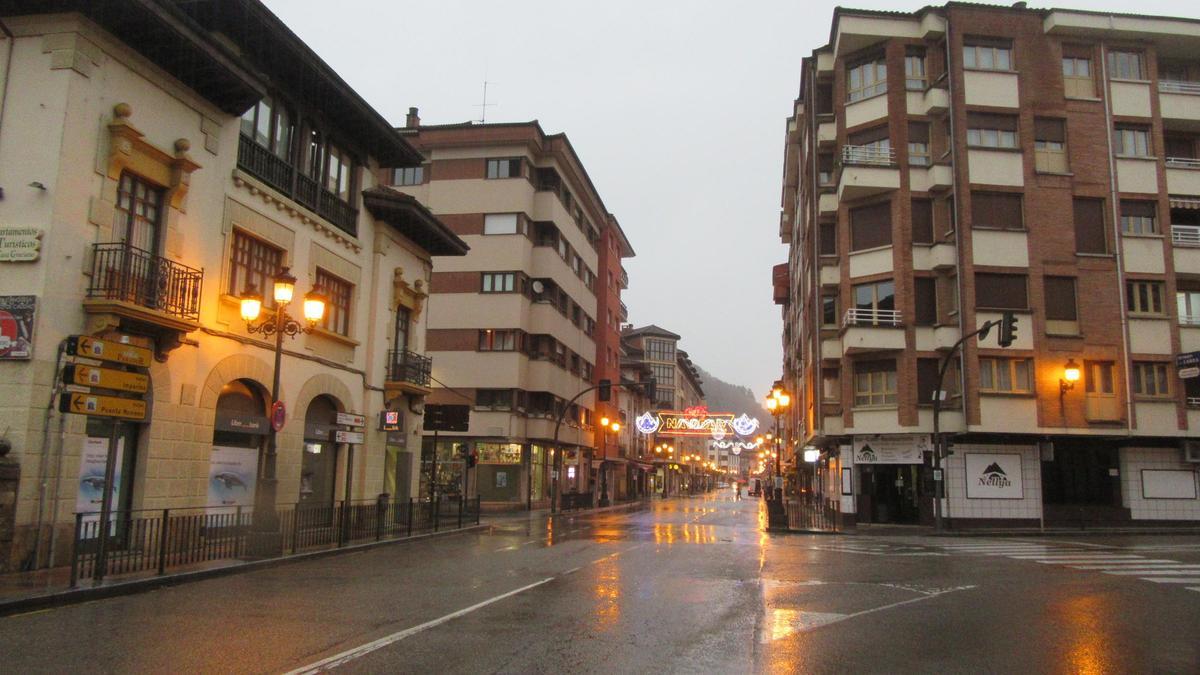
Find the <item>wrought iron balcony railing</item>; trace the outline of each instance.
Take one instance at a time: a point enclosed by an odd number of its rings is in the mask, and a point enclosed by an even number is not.
[[[902,326],[902,317],[900,310],[868,309],[852,308],[846,311],[843,320],[843,327],[861,326],[874,326],[897,327]]]
[[[880,147],[871,145],[865,146],[844,145],[842,149],[840,163],[844,166],[855,165],[878,166],[890,166],[895,164],[895,152],[889,147]]]
[[[1200,159],[1183,157],[1166,157],[1164,161],[1166,166],[1170,168],[1200,169]]]
[[[247,136],[239,135],[238,167],[262,180],[275,189],[317,213],[337,227],[353,236],[357,236],[357,209],[333,193],[323,188],[317,180],[305,175],[284,159],[279,157]]]
[[[1200,247],[1200,226],[1194,225],[1183,225],[1173,224],[1171,227],[1172,243],[1176,246],[1191,247]]]
[[[1200,82],[1192,81],[1170,80],[1159,80],[1159,93],[1200,94]]]
[[[124,243],[119,242],[93,244],[92,274],[87,293],[87,298],[128,302],[175,317],[189,321],[198,321],[203,277],[203,271],[189,267]]]
[[[1200,326],[1200,314],[1181,314],[1179,316],[1179,324],[1185,326]]]
[[[388,355],[386,380],[390,382],[403,382],[428,388],[431,382],[431,374],[432,358],[409,350],[389,350]]]

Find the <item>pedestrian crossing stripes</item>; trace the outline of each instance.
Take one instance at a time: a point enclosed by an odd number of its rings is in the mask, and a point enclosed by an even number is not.
[[[955,554],[962,554],[1001,557],[1027,562],[1060,566],[1073,570],[1092,571],[1122,578],[1133,578],[1162,585],[1200,584],[1200,563],[1185,563],[1164,558],[1148,558],[1141,554],[1153,551],[1159,555],[1172,551],[1187,551],[1191,546],[1168,547],[1164,546],[1102,549],[1095,546],[1085,547],[1081,545],[981,540],[940,544],[941,548]],[[1200,591],[1200,586],[1187,586],[1187,590]]]

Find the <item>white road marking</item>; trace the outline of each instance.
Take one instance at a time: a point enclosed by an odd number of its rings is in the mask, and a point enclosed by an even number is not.
[[[1037,560],[1041,561],[1064,560],[1110,560],[1133,559],[1140,559],[1144,556],[1129,554],[1116,555],[1106,554],[1079,553],[1079,554],[1019,555],[1015,555],[1007,556],[1013,559],[1024,560]]]
[[[1096,570],[1128,568],[1131,566],[1155,567],[1160,566],[1168,567],[1180,564],[1175,561],[1162,559],[1148,559],[1142,560],[1115,561],[1103,564],[1091,563],[1070,566],[1074,569],[1087,570]]]
[[[824,626],[830,625],[861,616],[927,600],[957,591],[974,589],[976,585],[969,585],[949,589],[916,597],[882,606],[838,616],[834,618],[830,615],[825,615],[822,622],[816,625],[800,627],[795,632],[808,632]]]
[[[1187,590],[1195,591],[1200,592],[1200,587],[1188,587]]]
[[[578,566],[574,567],[567,570],[562,573],[563,576],[571,574],[576,572],[583,568]]]
[[[1192,577],[1194,578],[1182,578],[1166,577],[1162,578],[1154,577],[1141,577],[1141,579],[1157,583],[1181,584],[1186,583],[1200,583],[1200,578]]]
[[[1104,574],[1117,575],[1159,575],[1168,576],[1172,575],[1177,576],[1200,574],[1199,566],[1193,566],[1192,568],[1186,569],[1161,569],[1157,568],[1153,569],[1123,570],[1113,570],[1105,571]]]
[[[308,675],[329,670],[419,633],[470,613],[499,601],[532,589],[552,581],[555,577],[549,577],[539,581],[505,593],[425,623],[403,630],[289,672],[287,675]]]
[[[499,552],[515,550],[519,547],[516,545],[507,546],[495,549],[494,552]]]
[[[1037,559],[1032,561],[1040,564],[1051,565],[1091,564],[1115,564],[1124,562],[1127,563],[1141,563],[1142,559],[1113,560],[1082,559],[1072,558],[1070,559]]]

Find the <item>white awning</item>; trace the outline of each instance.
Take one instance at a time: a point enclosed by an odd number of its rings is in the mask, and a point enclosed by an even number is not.
[[[1200,209],[1200,197],[1190,196],[1169,196],[1169,204],[1170,208],[1190,209]]]

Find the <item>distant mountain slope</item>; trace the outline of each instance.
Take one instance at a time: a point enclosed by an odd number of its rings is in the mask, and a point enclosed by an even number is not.
[[[750,388],[726,382],[714,376],[699,366],[697,367],[703,382],[702,386],[708,408],[714,412],[731,412],[737,414],[745,412],[751,416],[756,417],[764,424],[771,418],[763,408],[757,396]]]

